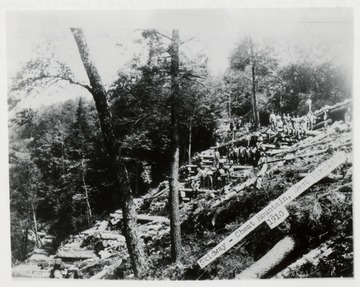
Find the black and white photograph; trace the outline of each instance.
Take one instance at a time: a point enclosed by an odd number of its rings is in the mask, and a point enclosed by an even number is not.
[[[12,280],[46,280],[48,286],[60,280],[66,285],[74,280],[113,280],[189,281],[220,280],[254,280],[274,282],[291,282],[295,279],[328,279],[351,279],[355,278],[354,257],[356,210],[353,185],[354,161],[353,151],[355,106],[354,101],[355,64],[354,9],[351,5],[331,7],[249,7],[245,5],[217,7],[210,6],[201,8],[77,9],[6,9],[5,14],[5,71],[6,89],[3,99],[7,147],[3,156],[7,162],[4,184],[9,185],[4,204],[8,213],[4,228],[9,241],[7,266]]]

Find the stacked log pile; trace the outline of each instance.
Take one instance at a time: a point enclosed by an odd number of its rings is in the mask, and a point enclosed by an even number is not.
[[[80,234],[72,236],[59,247],[56,253],[55,257],[64,260],[66,270],[77,270],[82,278],[97,279],[101,279],[111,276],[116,271],[123,261],[128,260],[125,238],[121,233],[122,215],[121,209],[109,215],[108,220],[99,221],[90,229],[82,231]],[[140,214],[136,217],[140,226],[140,235],[143,240],[148,243],[161,238],[169,233],[169,219],[161,216],[153,216],[145,214]],[[66,274],[64,277],[68,277]]]

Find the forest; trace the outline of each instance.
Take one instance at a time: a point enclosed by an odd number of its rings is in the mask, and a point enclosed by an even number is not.
[[[83,271],[82,279],[106,271],[96,279],[223,279],[240,278],[238,274],[269,251],[285,235],[300,239],[294,245],[301,246],[292,253],[293,261],[322,244],[344,248],[343,253],[337,249],[331,254],[338,254],[334,261],[321,261],[316,270],[308,269],[292,273],[293,277],[352,277],[352,207],[351,186],[341,178],[346,190],[329,193],[328,189],[335,183],[339,184],[339,175],[352,164],[346,163],[336,176],[313,186],[315,196],[310,192],[289,204],[290,220],[271,230],[273,236],[267,237],[268,230],[262,227],[253,236],[253,240],[236,246],[233,251],[201,271],[195,262],[248,218],[286,190],[299,175],[310,171],[323,161],[331,157],[332,151],[305,161],[281,154],[279,158],[271,158],[280,145],[269,136],[266,142],[268,161],[273,161],[278,170],[267,174],[259,188],[249,184],[243,191],[235,189],[237,199],[212,205],[223,194],[232,194],[224,186],[234,187],[246,182],[250,175],[236,183],[229,181],[217,188],[208,184],[206,194],[199,194],[187,202],[183,195],[189,186],[182,184],[184,168],[198,167],[198,159],[204,151],[218,146],[222,157],[226,152],[223,147],[247,134],[254,136],[269,129],[272,113],[294,117],[305,117],[309,111],[318,116],[317,124],[323,120],[324,109],[352,99],[352,78],[344,68],[332,59],[317,56],[318,47],[297,52],[304,56],[289,60],[275,46],[250,36],[240,37],[228,58],[228,67],[223,74],[215,74],[208,67],[209,58],[202,50],[186,54],[186,45],[191,45],[195,38],[183,39],[181,30],[163,31],[152,29],[136,31],[136,43],[142,46],[142,54],[136,54],[118,69],[117,75],[110,85],[105,85],[87,39],[86,29],[69,28],[68,32],[73,38],[77,55],[83,66],[88,82],[78,81],[74,71],[55,55],[44,56],[43,49],[51,52],[51,40],[38,46],[32,59],[25,63],[12,79],[8,94],[9,120],[9,157],[12,265],[29,264],[29,259],[35,250],[43,247],[47,238],[53,238],[52,253],[48,260],[50,269],[58,263],[50,263],[53,258],[62,258],[65,265],[70,263]],[[85,257],[68,259],[59,255],[62,246],[86,230],[93,228],[100,222],[117,219],[113,229],[124,236],[124,246],[111,256],[103,258],[100,254],[97,265],[81,265]],[[21,106],[22,99],[45,90],[63,90],[70,93],[71,99],[34,108]],[[158,230],[151,239],[144,236],[140,222],[141,214],[166,217],[166,231]],[[335,129],[325,123],[322,131],[329,136],[326,143],[337,141],[346,146],[349,130]],[[106,250],[111,240],[101,241],[94,235],[82,247]],[[346,222],[331,233],[327,230],[334,222]],[[264,272],[264,278],[270,278],[282,269],[277,265],[278,271]],[[315,129],[308,132],[308,136],[320,137]],[[282,160],[292,163],[280,167],[276,164]],[[331,123],[345,120],[336,116]],[[295,139],[294,144],[306,139],[304,137]],[[82,97],[84,90],[90,97]],[[37,277],[33,274],[20,276]]]

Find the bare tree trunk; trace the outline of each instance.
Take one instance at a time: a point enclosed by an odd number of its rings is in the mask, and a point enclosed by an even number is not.
[[[83,157],[81,161],[82,169],[82,181],[85,194],[85,198],[87,206],[88,216],[88,223],[90,223],[92,216],[91,206],[90,206],[88,190],[86,184],[85,178],[86,174],[86,167],[84,162],[84,158]]]
[[[259,116],[257,99],[256,92],[256,85],[255,70],[255,66],[253,63],[252,68],[252,84],[253,106],[253,112],[255,128],[257,131],[259,128]]]
[[[32,216],[33,217],[34,231],[36,240],[36,244],[39,248],[40,247],[42,246],[42,242],[39,236],[38,231],[37,222],[36,213],[33,201],[33,199],[31,199]]]
[[[170,181],[169,185],[170,187],[170,215],[171,237],[171,248],[172,260],[175,262],[179,262],[181,255],[181,234],[180,223],[179,200],[179,184],[178,180],[179,176],[179,139],[177,106],[179,94],[179,34],[178,30],[173,30],[172,33],[171,56],[171,76],[172,84],[171,107],[172,144],[172,157]]]
[[[191,164],[191,157],[192,141],[192,119],[190,119],[189,134],[189,140],[188,155],[188,163]]]
[[[82,29],[78,28],[70,28],[78,48],[81,59],[90,82],[90,87],[87,87],[92,95],[95,102],[106,148],[112,163],[116,179],[116,187],[122,196],[122,205],[124,225],[124,233],[135,277],[141,277],[145,270],[145,260],[142,245],[138,235],[138,229],[136,221],[136,214],[132,191],[130,187],[127,168],[123,159],[119,145],[114,133],[112,115],[107,99],[107,94],[97,69],[91,57],[88,45],[84,35]]]
[[[26,228],[24,238],[22,239],[24,239],[23,243],[23,247],[21,251],[21,257],[24,261],[26,258],[28,247],[28,238],[29,230],[30,229]]]
[[[250,43],[251,62],[252,62],[251,66],[252,78],[252,92],[253,100],[252,98],[253,110],[253,115],[254,119],[255,129],[258,130],[260,126],[259,117],[258,106],[256,92],[256,83],[255,68],[256,66],[255,61],[255,57],[253,49],[253,43],[250,39],[251,42]]]

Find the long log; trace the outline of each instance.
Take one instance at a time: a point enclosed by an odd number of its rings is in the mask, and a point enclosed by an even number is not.
[[[84,259],[97,258],[97,255],[91,250],[59,250],[56,255],[58,257],[64,259],[74,259],[72,260],[79,259]]]
[[[319,135],[322,133],[319,131],[309,130],[306,132],[308,136],[314,136],[314,137]]]
[[[321,258],[322,259],[327,257],[334,251],[328,246],[332,243],[331,242],[328,242],[324,243],[319,247],[310,251],[295,262],[290,265],[283,270],[272,277],[278,279],[282,278],[286,278],[292,273],[297,270],[301,267],[308,263],[310,263],[315,266],[319,264]]]
[[[154,216],[143,214],[139,214],[137,215],[137,219],[138,221],[149,222],[161,222],[168,223],[169,221],[170,220],[166,217],[162,216]]]
[[[277,159],[269,161],[268,162],[268,163],[272,163],[282,161],[286,161],[293,160],[297,158],[302,158],[317,155],[325,153],[330,152],[329,149],[335,149],[343,147],[352,145],[352,142],[348,142],[344,143],[335,145],[331,145],[327,148],[322,150],[299,155],[288,157],[290,158]]]
[[[150,222],[155,221],[168,222],[168,220],[166,217],[160,216],[153,216],[145,214],[138,214],[137,216],[137,220],[139,223],[144,222]],[[104,236],[110,236],[115,238],[102,238],[105,239],[109,239],[118,240],[116,239],[120,237],[124,237],[124,236],[119,234],[113,233],[109,233],[103,232]],[[120,214],[114,213],[116,214],[112,214],[113,219],[116,221],[122,220],[123,218],[122,214]],[[193,189],[189,189],[183,188],[181,190],[186,191],[190,191]]]
[[[157,193],[153,195],[153,197],[157,197],[161,195],[165,192],[168,192],[169,191],[169,187],[167,187]]]
[[[333,139],[317,142],[315,141],[321,139],[327,136],[326,133],[325,135],[321,135],[321,137],[315,138],[312,139],[311,142],[302,142],[301,144],[297,144],[292,147],[292,148],[287,150],[279,149],[269,151],[265,152],[270,155],[282,154],[291,153],[295,152],[299,150],[305,149],[305,148],[321,144],[325,144],[333,141]]]
[[[100,259],[100,258],[94,261],[90,261],[86,262],[87,261],[81,261],[84,262],[80,264],[84,264],[86,265],[81,265],[79,271],[82,273],[88,273],[91,269],[110,265],[110,264],[113,260],[113,258]],[[122,260],[120,259],[119,259],[120,261]]]
[[[314,130],[324,127],[326,125],[330,125],[333,121],[332,119],[328,119],[324,121],[322,121],[314,125],[313,128]]]
[[[296,245],[295,240],[291,236],[287,236],[281,240],[266,254],[256,262],[236,276],[236,279],[259,279],[265,276],[270,271],[277,266],[286,259],[290,252],[294,250]]]
[[[339,175],[331,173],[322,179],[325,180],[323,179],[327,180],[336,181],[341,179],[344,177],[341,175]],[[303,178],[310,174],[308,173],[299,173],[298,176],[298,178]]]
[[[120,259],[113,264],[109,266],[105,266],[103,270],[96,274],[90,277],[89,279],[104,279],[109,273],[114,271],[115,269],[119,267],[122,262],[122,260]]]
[[[324,114],[325,109],[327,109],[329,114],[333,113],[335,111],[336,113],[336,109],[349,106],[350,104],[351,106],[351,101],[350,99],[339,103],[334,104],[333,106],[326,106],[321,109],[314,112],[314,115],[318,117]]]
[[[332,142],[333,140],[334,139],[330,139],[326,140],[317,142],[314,142],[303,145],[298,146],[297,149],[298,150],[300,150],[310,147],[322,144],[326,144]]]
[[[255,184],[257,178],[255,176],[251,178],[250,178],[245,182],[239,185],[234,187],[234,191],[231,192],[225,195],[222,199],[211,206],[211,208],[215,208],[221,205],[222,204],[235,196],[237,196],[241,190],[254,184]]]
[[[321,133],[316,136],[312,138],[307,138],[302,141],[301,141],[293,146],[293,148],[296,148],[305,144],[310,144],[308,143],[316,142],[323,139],[324,138],[328,136],[329,135],[325,133]]]
[[[348,106],[351,105],[351,100],[345,100],[345,101],[335,104],[332,106],[326,106],[324,107],[328,110],[328,114],[331,114],[338,111],[342,109],[344,109]],[[315,115],[318,117],[322,115],[323,115],[325,109],[323,107],[322,109],[314,112],[314,116]]]
[[[233,170],[240,170],[249,169],[253,169],[253,166],[243,165],[234,165],[232,166]]]
[[[109,232],[102,232],[98,234],[99,237],[104,240],[114,240],[118,241],[126,243],[125,242],[125,237],[123,235],[115,233]]]

